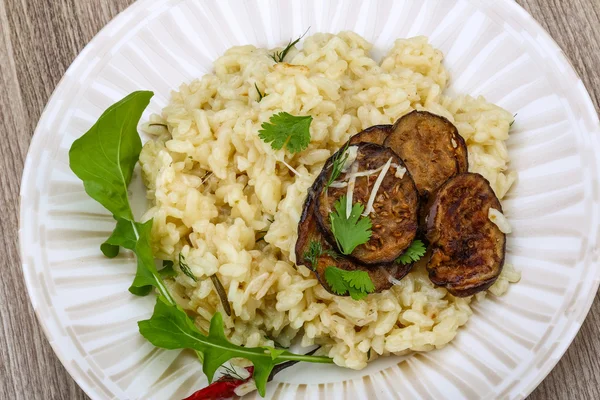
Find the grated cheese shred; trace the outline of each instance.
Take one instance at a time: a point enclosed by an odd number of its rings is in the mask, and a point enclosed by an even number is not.
[[[379,189],[391,165],[392,158],[391,156],[383,167],[376,181],[372,190],[365,210],[361,215],[365,216],[369,215],[373,210],[373,204]]]

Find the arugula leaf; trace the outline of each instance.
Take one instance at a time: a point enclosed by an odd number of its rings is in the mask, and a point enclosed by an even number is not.
[[[133,282],[129,289],[132,294],[139,296],[144,296],[150,293],[152,287],[156,287],[163,296],[174,303],[174,301],[164,284],[156,268],[151,247],[151,240],[150,236],[153,220],[150,220],[144,223],[132,223],[137,232],[138,238],[134,251],[137,257],[137,268],[135,277]]]
[[[313,269],[316,268],[317,263],[317,259],[323,254],[323,250],[322,243],[316,240],[312,240],[309,244],[309,250],[305,251],[303,255],[306,260],[310,262]]]
[[[177,305],[163,282],[163,277],[173,276],[173,261],[164,261],[162,271],[157,271],[151,247],[150,235],[152,228],[152,220],[142,223],[136,222],[128,200],[127,187],[140,154],[141,142],[135,127],[153,92],[135,92],[108,108],[93,127],[73,144],[69,153],[71,170],[83,181],[87,193],[111,212],[118,223],[111,235],[101,247],[105,255],[112,257],[117,256],[120,246],[133,250],[137,259],[137,272],[129,291],[136,295],[146,295],[155,287],[158,291],[157,304],[152,319],[139,322],[140,333],[157,346],[167,348],[192,348],[202,362],[205,373],[212,380],[215,371],[223,362],[235,357],[247,358],[255,364],[254,377],[260,392],[264,395],[266,382],[274,365],[290,360],[324,363],[332,363],[332,359],[325,357],[304,356],[287,352],[281,353],[267,349],[248,349],[228,342],[224,334],[221,315],[217,312],[213,318],[208,336],[202,335],[195,326],[192,319]]]
[[[367,216],[361,218],[361,214],[364,210],[364,206],[359,203],[353,204],[350,216],[346,216],[346,196],[342,196],[334,205],[334,210],[329,214],[332,232],[335,238],[341,252],[346,255],[351,254],[354,249],[359,245],[366,243],[370,238],[372,233],[371,228],[372,224],[371,219]]]
[[[305,36],[310,28],[310,26],[301,36],[294,41],[293,42],[290,40],[287,46],[280,52],[275,52],[271,57],[276,63],[281,62],[283,62],[287,54],[291,49],[293,47]]]
[[[128,198],[127,187],[130,181],[141,150],[141,140],[137,132],[137,124],[153,93],[148,91],[138,91],[132,93],[108,108],[88,131],[73,143],[69,152],[69,163],[72,170],[83,182],[86,192],[113,214],[118,223],[114,231],[100,249],[108,256],[115,256],[118,252],[117,245],[132,249],[137,257],[137,270],[135,278],[129,290],[133,294],[141,296],[147,295],[155,286],[166,299],[173,300],[161,279],[155,265],[150,243],[151,220],[143,224],[135,222]]]
[[[272,148],[276,150],[281,150],[284,146],[292,153],[299,152],[307,148],[311,137],[309,128],[312,121],[312,116],[294,116],[286,112],[281,112],[271,116],[269,122],[265,122],[261,125],[262,129],[259,132],[259,136],[265,143],[270,143]]]
[[[190,278],[195,282],[197,282],[197,278],[196,277],[192,272],[183,255],[183,254],[179,253],[178,259],[179,265],[180,268],[183,273]]]
[[[414,240],[408,248],[404,252],[401,256],[396,259],[396,263],[401,263],[405,265],[410,263],[415,262],[425,255],[426,251],[426,247],[421,240]]]
[[[332,183],[340,176],[342,169],[347,160],[349,156],[347,150],[349,146],[349,140],[342,150],[338,152],[332,161],[332,171],[327,182],[325,186],[326,191]]]
[[[365,297],[370,293],[372,293],[375,289],[373,282],[367,272],[363,271],[349,271],[343,270],[334,266],[328,266],[325,270],[325,279],[333,292],[339,295],[349,294],[354,300],[359,300]]]
[[[218,312],[212,317],[208,335],[203,335],[181,307],[169,303],[163,297],[159,296],[152,317],[148,320],[138,322],[140,333],[155,346],[168,349],[192,349],[203,355],[203,371],[211,383],[216,371],[222,364],[233,358],[243,358],[252,362],[255,368],[253,376],[259,393],[264,396],[268,377],[275,365],[289,360],[323,363],[331,363],[332,359],[325,357],[307,356],[294,354],[287,351],[270,347],[256,348],[249,348],[234,345],[227,340],[224,333],[222,316]]]
[[[173,267],[174,265],[173,261],[167,260],[163,260],[163,267],[162,269],[158,271],[160,276],[164,279],[169,278],[175,277],[177,274]]]
[[[104,255],[109,258],[113,258],[119,254],[119,247],[123,247],[130,250],[134,250],[137,239],[136,234],[131,221],[121,219],[117,219],[117,224],[112,234],[100,247]]]
[[[85,190],[88,195],[100,203],[118,219],[133,220],[133,216],[128,199],[127,188],[142,147],[140,138],[137,132],[137,125],[145,109],[154,93],[147,91],[138,91],[132,93],[108,108],[91,128],[80,138],[74,141],[69,152],[69,160],[72,171],[83,181]]]

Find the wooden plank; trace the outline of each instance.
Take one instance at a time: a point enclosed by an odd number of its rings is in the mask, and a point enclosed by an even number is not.
[[[3,216],[0,220],[1,235],[0,256],[4,265],[0,288],[0,399],[87,399],[85,395],[68,374],[52,351],[34,316],[24,287],[17,244],[18,220],[18,195],[20,178],[29,141],[41,112],[54,88],[68,66],[85,45],[108,21],[133,0],[56,0],[50,1],[0,0],[0,127],[4,141],[0,149],[0,210]],[[589,90],[598,110],[600,103],[600,2],[596,0],[518,0],[550,33],[564,50]],[[574,342],[557,366],[529,398],[536,400],[549,399],[600,399],[600,334],[600,301],[598,296],[590,313]]]

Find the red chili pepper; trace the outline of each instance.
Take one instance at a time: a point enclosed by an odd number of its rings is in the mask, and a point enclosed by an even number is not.
[[[245,368],[250,374],[248,378],[244,380],[237,379],[229,375],[225,375],[206,387],[197,391],[183,400],[225,400],[235,396],[235,389],[252,379],[254,368],[255,367],[251,366]],[[268,381],[272,380],[275,374],[298,363],[300,361],[288,361],[275,365],[269,376]],[[318,347],[305,354],[308,355],[312,355],[320,348]]]
[[[252,378],[254,367],[250,366],[245,368],[250,374],[248,378],[244,380],[236,379],[230,376],[223,376],[208,386],[202,389],[197,391],[190,396],[182,400],[225,400],[235,396],[235,389],[248,381]]]

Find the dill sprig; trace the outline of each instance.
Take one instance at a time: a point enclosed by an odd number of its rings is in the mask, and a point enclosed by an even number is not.
[[[194,274],[193,274],[182,253],[179,253],[179,257],[178,259],[180,268],[183,273],[190,278],[195,282],[197,282],[197,279]]]
[[[516,120],[516,118],[518,114],[519,113],[515,113],[513,116],[513,121],[510,122],[509,127],[510,128],[512,127]]]
[[[286,56],[291,49],[293,47],[305,36],[310,28],[310,26],[301,36],[294,41],[292,43],[291,39],[288,44],[282,51],[273,53],[271,57],[276,63],[283,62]]]
[[[350,142],[347,142],[343,149],[335,156],[332,162],[332,171],[327,182],[325,186],[326,191],[330,185],[340,176],[342,169],[347,160],[349,155],[347,150]]]
[[[242,378],[240,374],[235,370],[233,366],[225,364],[223,364],[222,367],[225,371],[222,376],[223,380],[235,380],[244,381],[245,379],[246,378]]]
[[[254,85],[258,94],[259,98],[258,102],[260,102],[265,96],[260,90],[257,85],[256,82]]]
[[[310,262],[313,269],[316,268],[317,263],[317,259],[323,254],[323,248],[321,242],[316,240],[312,240],[309,244],[309,248],[303,255],[306,260]]]

